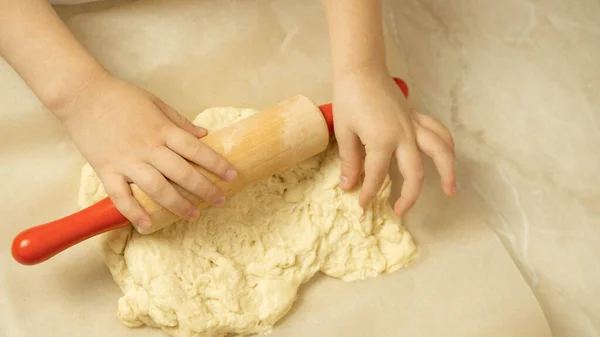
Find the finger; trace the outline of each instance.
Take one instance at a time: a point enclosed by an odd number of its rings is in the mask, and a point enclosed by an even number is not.
[[[397,152],[398,168],[404,180],[401,190],[401,195],[394,205],[395,212],[400,216],[404,215],[415,203],[422,189],[424,174],[421,159],[417,147],[413,145],[403,145],[398,148]]]
[[[137,227],[143,229],[151,229],[151,219],[147,212],[142,208],[133,196],[129,185],[127,182],[125,177],[115,174],[108,174],[103,176],[102,182],[106,192],[109,197],[119,212],[125,216],[129,221]]]
[[[166,177],[193,194],[211,204],[222,205],[225,200],[225,196],[219,188],[197,170],[186,160],[166,147],[161,147],[151,159],[151,164],[161,172]]]
[[[392,154],[393,148],[390,146],[389,148],[383,147],[372,149],[366,148],[365,167],[365,176],[359,198],[359,203],[363,207],[372,201],[379,191],[387,175]]]
[[[183,218],[191,219],[195,219],[199,216],[199,212],[196,206],[191,202],[182,196],[175,188],[156,168],[146,163],[142,163],[132,171],[126,173],[135,184],[151,198],[163,207],[175,214]]]
[[[436,134],[425,128],[419,128],[416,133],[417,144],[421,151],[433,159],[435,165],[441,177],[441,181],[442,189],[447,196],[454,196],[456,192],[455,183],[454,156],[451,150],[445,142]]]
[[[175,125],[191,134],[197,138],[201,138],[207,135],[209,133],[205,128],[195,125],[164,102],[158,98],[155,98],[155,104]]]
[[[233,181],[237,176],[237,171],[229,162],[201,141],[193,137],[186,133],[180,132],[172,132],[167,136],[166,143],[167,147],[174,151],[174,152],[195,163],[218,176],[226,181]]]
[[[449,130],[440,122],[434,118],[420,113],[416,113],[417,120],[421,126],[431,131],[440,137],[448,146],[453,152],[455,146],[453,138]]]
[[[341,156],[341,172],[339,185],[342,189],[347,191],[352,189],[356,185],[358,178],[362,171],[363,155],[363,149],[359,139],[353,131],[345,130],[338,130],[336,133],[336,138],[338,143],[340,158]]]

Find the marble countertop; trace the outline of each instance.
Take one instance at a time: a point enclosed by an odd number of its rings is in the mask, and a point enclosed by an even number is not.
[[[553,0],[543,2],[516,0],[494,2],[469,0],[454,1],[412,0],[386,2],[387,26],[406,61],[413,85],[422,99],[417,103],[420,109],[438,117],[449,126],[457,142],[460,184],[475,189],[495,213],[489,219],[489,226],[496,232],[536,295],[555,336],[598,336],[600,332],[600,247],[600,68],[600,2],[592,0],[563,1]]]

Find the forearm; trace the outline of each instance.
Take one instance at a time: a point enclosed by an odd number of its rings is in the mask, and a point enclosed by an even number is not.
[[[334,76],[363,68],[372,67],[382,69],[386,68],[385,50],[382,21],[381,6],[380,0],[322,0],[328,23],[331,48],[331,53]]]
[[[46,0],[0,0],[0,54],[23,79],[42,102],[49,107],[60,105],[68,97],[93,79],[98,74],[103,72],[102,68],[76,39],[60,19]]]

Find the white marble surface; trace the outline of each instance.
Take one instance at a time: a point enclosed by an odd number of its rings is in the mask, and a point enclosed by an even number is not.
[[[438,117],[449,126],[456,139],[461,188],[475,189],[495,212],[488,222],[500,238],[535,293],[556,337],[600,336],[600,180],[600,4],[597,0],[563,1],[559,0],[539,1],[516,0],[498,1],[389,0],[386,5],[387,26],[406,61],[413,84],[422,99],[419,108]]]

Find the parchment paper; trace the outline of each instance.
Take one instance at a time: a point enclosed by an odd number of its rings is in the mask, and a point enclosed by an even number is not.
[[[64,8],[64,17],[79,38],[111,72],[156,94],[188,117],[192,117],[204,108],[212,106],[266,107],[300,92],[320,104],[330,100],[330,66],[324,17],[317,1],[196,1],[184,2],[144,1],[113,9],[106,3],[97,5],[98,11],[77,15],[81,8]],[[438,187],[438,177],[427,161],[427,180],[423,194],[415,208],[405,220],[420,246],[420,257],[412,267],[381,278],[350,284],[320,276],[303,288],[295,308],[275,329],[272,336],[551,336],[538,304],[505,250],[485,222],[488,211],[473,191],[463,189],[455,200],[444,199]],[[79,171],[84,162],[62,127],[40,104],[8,66],[3,63],[0,67],[0,156],[1,198],[0,257],[0,336],[162,336],[163,332],[147,329],[130,330],[121,325],[115,317],[117,300],[120,294],[97,252],[94,240],[79,245],[43,264],[33,267],[20,266],[10,258],[10,243],[15,234],[29,226],[49,221],[75,211]],[[388,41],[389,65],[395,75],[407,78],[401,57]],[[395,176],[396,190],[401,181]]]

